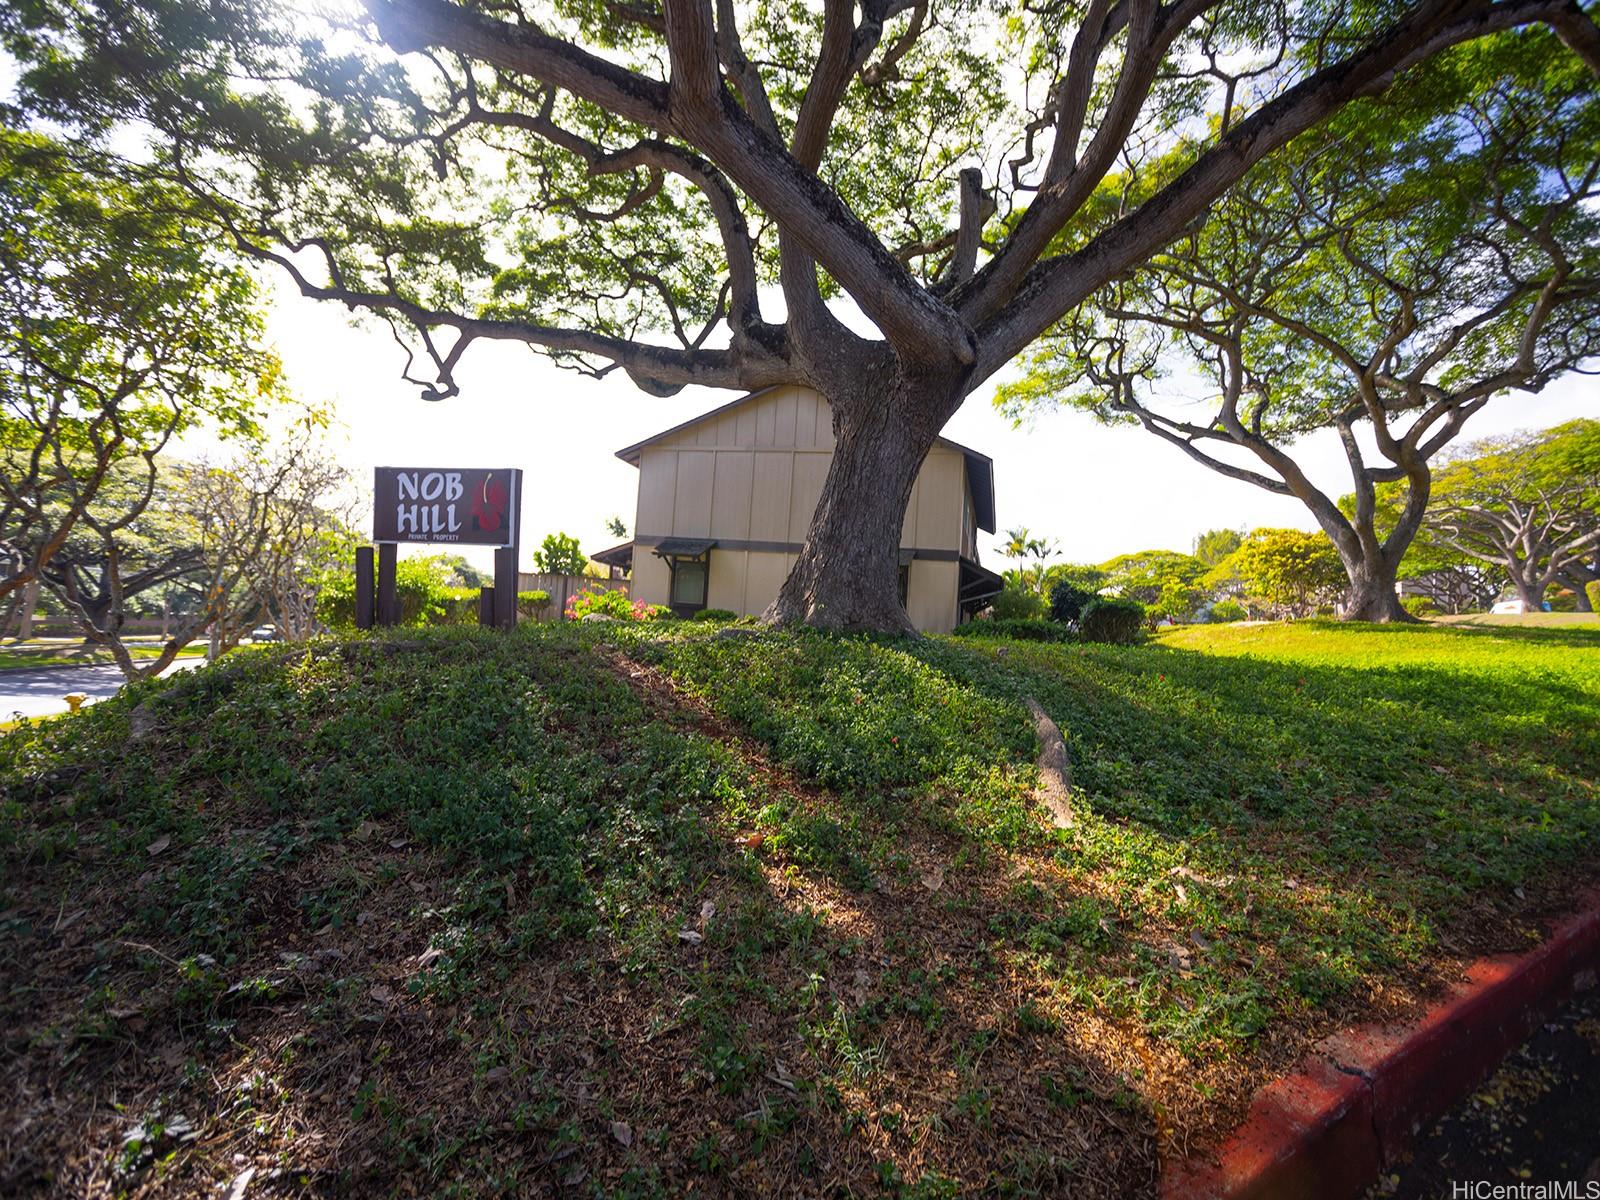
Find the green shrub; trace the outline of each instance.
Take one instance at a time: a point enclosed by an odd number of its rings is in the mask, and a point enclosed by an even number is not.
[[[1437,614],[1441,611],[1433,600],[1425,596],[1410,596],[1402,598],[1401,603],[1403,610],[1413,617],[1420,617]]]
[[[578,539],[562,532],[548,534],[533,555],[535,569],[541,573],[574,575],[578,576],[584,573],[588,560],[581,551]]]
[[[400,559],[396,566],[396,590],[400,608],[400,624],[406,626],[447,623],[452,592],[471,589],[453,589],[447,585],[448,569],[438,557]],[[353,564],[350,569],[330,572],[325,578],[316,601],[317,617],[322,623],[335,630],[349,630],[355,626],[355,590]],[[471,612],[475,615],[476,591]]]
[[[707,608],[693,613],[691,619],[698,621],[730,621],[736,619],[738,614],[726,609],[716,608]]]
[[[959,637],[1002,638],[1049,642],[1059,642],[1071,640],[1071,632],[1067,627],[1054,621],[1041,619],[994,619],[970,621],[956,627],[952,634]]]
[[[472,624],[477,622],[480,589],[469,587],[446,587],[439,596],[439,613],[428,623],[449,625]]]
[[[618,620],[635,620],[635,607],[624,590],[586,589],[571,596],[566,605],[566,617],[570,620],[579,619],[595,612]]]
[[[1596,579],[1585,584],[1585,593],[1589,601],[1591,609],[1600,614],[1600,579]]]
[[[1246,620],[1248,616],[1247,610],[1238,601],[1231,599],[1225,599],[1214,604],[1209,611],[1208,620],[1213,623],[1223,623]]]
[[[1077,624],[1086,607],[1096,599],[1096,594],[1064,580],[1056,584],[1050,592],[1049,615],[1054,621],[1066,624]]]
[[[1085,608],[1079,622],[1079,632],[1085,641],[1127,645],[1137,641],[1144,625],[1145,613],[1143,606],[1133,601],[1110,598],[1098,598]]]
[[[536,620],[542,619],[551,602],[550,594],[542,589],[517,592],[516,606],[519,615]]]
[[[992,617],[996,620],[1026,620],[1043,618],[1046,614],[1046,604],[1038,594],[1025,588],[1006,586],[993,600],[991,606]]]

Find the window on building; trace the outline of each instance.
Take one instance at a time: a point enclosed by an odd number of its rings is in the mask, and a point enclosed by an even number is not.
[[[688,616],[707,607],[710,550],[716,543],[709,539],[671,537],[660,540],[653,552],[664,560],[670,572],[668,603],[673,612],[680,616]]]
[[[676,611],[699,611],[706,607],[708,575],[708,560],[681,559],[669,560],[672,572],[671,593],[671,607]]]

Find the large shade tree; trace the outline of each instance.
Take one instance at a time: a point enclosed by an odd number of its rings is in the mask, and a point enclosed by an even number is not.
[[[1027,379],[1002,391],[1001,402],[1020,415],[1042,404],[1076,403],[1111,421],[1138,424],[1215,471],[1305,503],[1337,550],[1347,577],[1342,616],[1373,621],[1407,620],[1395,591],[1396,573],[1428,506],[1432,461],[1495,396],[1533,393],[1600,353],[1600,95],[1583,64],[1561,58],[1547,32],[1524,31],[1460,47],[1423,69],[1408,91],[1356,105],[1253,170],[1207,217],[1137,271],[1109,285],[1043,340]],[[1347,460],[1354,503],[1343,507],[1307,473],[1295,444],[1311,433],[1336,430]],[[1397,512],[1384,528],[1377,515],[1376,488],[1401,480]],[[1197,377],[1213,396],[1197,414],[1174,376]]]
[[[259,411],[279,390],[278,360],[261,346],[261,316],[256,283],[234,257],[217,252],[212,227],[198,215],[194,198],[179,188],[51,138],[0,125],[0,552],[13,566],[0,581],[0,605],[47,579],[82,582],[103,560],[78,552],[143,521],[160,485],[161,458],[173,437],[202,425],[223,437],[254,432]]]
[[[202,559],[183,509],[188,478],[182,464],[158,457],[152,470],[141,455],[118,463],[76,522],[68,540],[41,569],[40,577],[72,618],[96,629],[114,631],[123,618],[146,606],[141,597],[180,595]]]
[[[461,355],[478,339],[512,339],[594,375],[620,370],[650,393],[802,383],[820,390],[832,407],[837,446],[804,546],[770,616],[834,627],[907,628],[896,587],[896,541],[916,469],[943,425],[970,392],[1094,293],[1179,236],[1254,165],[1359,97],[1384,92],[1418,63],[1468,40],[1536,23],[1552,28],[1591,70],[1600,70],[1600,29],[1575,0],[1389,0],[1355,9],[1331,0],[1105,0],[979,4],[964,0],[827,0],[807,6],[713,0],[377,0],[332,15],[249,0],[32,1],[0,16],[6,44],[26,65],[22,91],[32,111],[100,132],[137,117],[178,177],[208,199],[241,248],[289,269],[305,293],[381,314],[407,342],[428,395],[450,396]],[[850,328],[829,301],[842,293],[861,311],[871,332]]]
[[[1565,574],[1582,573],[1600,548],[1600,421],[1580,420],[1551,429],[1490,440],[1471,446],[1440,472],[1435,500],[1427,518],[1428,534],[1442,544],[1505,575],[1526,611],[1539,611],[1549,588]]]

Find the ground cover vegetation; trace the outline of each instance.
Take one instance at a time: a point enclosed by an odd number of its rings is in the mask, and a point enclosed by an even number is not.
[[[195,674],[138,684],[80,716],[18,728],[0,738],[0,949],[5,1192],[83,1195],[217,1193],[245,1176],[289,1190],[463,1194],[501,1187],[621,1196],[795,1191],[925,1196],[1149,1192],[1159,1158],[1226,1129],[1255,1085],[1295,1058],[1311,1037],[1353,1019],[1403,1012],[1470,955],[1529,945],[1537,914],[1560,909],[1593,873],[1600,830],[1600,637],[1580,628],[1191,626],[1131,647],[994,639],[872,640],[703,621],[525,624],[515,632],[425,628],[242,650]],[[1056,829],[1035,805],[1031,696],[1069,739],[1075,823]]]

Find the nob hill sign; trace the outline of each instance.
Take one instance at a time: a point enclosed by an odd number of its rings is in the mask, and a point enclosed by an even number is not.
[[[494,586],[480,589],[479,623],[506,629],[515,628],[521,472],[514,469],[377,467],[374,478],[374,541],[378,543],[376,556],[371,546],[357,547],[355,622],[360,629],[400,624],[403,611],[397,588],[398,544],[403,542],[485,546],[494,547]]]
[[[375,474],[374,540],[380,543],[413,542],[495,546],[517,545],[517,521],[520,505],[521,471],[512,469],[426,468],[378,467]]]

